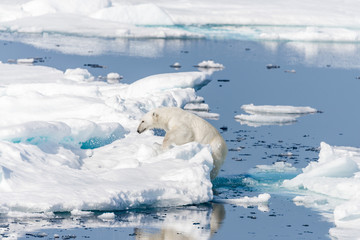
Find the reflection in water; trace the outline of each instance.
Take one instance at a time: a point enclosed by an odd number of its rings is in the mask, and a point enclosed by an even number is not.
[[[41,49],[52,50],[66,54],[72,54],[86,56],[93,56],[109,54],[114,54],[126,56],[147,57],[160,57],[165,55],[165,53],[182,51],[187,41],[196,42],[203,45],[204,42],[216,44],[214,41],[187,39],[141,39],[113,38],[86,37],[71,35],[64,35],[57,33],[29,34],[23,33],[13,33],[0,31],[0,40],[20,42],[34,46]],[[284,57],[286,61],[293,65],[298,64],[302,64],[307,66],[345,68],[344,69],[360,68],[360,44],[356,43],[316,42],[288,41],[262,41],[253,43],[261,46],[269,54],[275,54]],[[228,40],[233,46],[238,45],[241,52],[244,48],[239,45],[246,45],[246,41],[234,41],[230,37]],[[255,59],[258,56],[254,55]]]
[[[17,239],[24,236],[28,237],[33,236],[33,237],[46,236],[51,237],[56,231],[59,235],[64,230],[76,229],[77,232],[82,229],[90,236],[104,228],[124,228],[133,229],[134,233],[135,239],[210,239],[213,234],[220,228],[225,216],[225,212],[224,205],[212,203],[191,206],[185,206],[169,208],[149,209],[145,209],[115,212],[115,217],[106,219],[99,217],[103,212],[88,212],[76,211],[76,216],[69,213],[46,214],[40,213],[11,213],[8,215],[0,215],[0,236],[12,239]]]
[[[195,218],[190,222],[178,222],[174,224],[170,224],[159,229],[155,231],[153,231],[147,228],[136,228],[135,231],[136,236],[135,239],[142,240],[175,240],[206,239],[210,239],[215,232],[220,228],[221,224],[225,217],[225,209],[222,204],[218,204],[212,203],[209,208],[210,212],[206,211],[199,215],[206,216],[206,218]],[[184,215],[178,217],[178,219],[183,219]]]

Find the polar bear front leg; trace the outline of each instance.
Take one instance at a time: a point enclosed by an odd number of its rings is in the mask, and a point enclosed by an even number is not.
[[[165,149],[169,149],[172,144],[180,145],[194,141],[194,135],[190,128],[177,128],[167,132],[165,136],[162,144],[162,148]]]

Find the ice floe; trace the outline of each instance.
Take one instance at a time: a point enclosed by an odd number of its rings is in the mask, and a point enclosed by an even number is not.
[[[169,106],[183,107],[188,102],[201,102],[202,98],[197,96],[194,89],[205,83],[209,75],[199,72],[188,72],[153,75],[129,84],[118,83],[114,84],[98,81],[85,69],[69,69],[64,72],[48,67],[26,65],[0,64],[0,110],[2,114],[0,122],[0,213],[19,212],[41,212],[70,211],[77,215],[82,215],[84,210],[110,210],[135,208],[149,206],[171,206],[206,202],[212,199],[212,186],[209,176],[212,166],[211,152],[208,146],[192,143],[177,147],[165,152],[161,151],[156,143],[161,143],[162,139],[151,132],[141,135],[136,134],[136,128],[142,115],[154,107]]]
[[[318,161],[311,162],[308,166],[303,169],[301,174],[290,180],[284,180],[283,186],[291,189],[306,190],[301,192],[306,196],[295,197],[294,201],[303,203],[307,206],[318,209],[326,214],[328,212],[332,213],[331,219],[337,227],[330,229],[330,235],[340,239],[356,239],[360,234],[359,228],[360,222],[360,149],[352,147],[335,147],[322,142]]]
[[[360,7],[358,2],[354,0],[348,1],[345,5],[339,0],[326,3],[327,8],[323,8],[324,3],[305,0],[300,3],[294,0],[288,1],[284,4],[281,0],[251,2],[243,0],[239,1],[227,0],[220,2],[210,1],[186,1],[181,4],[171,1],[163,1],[143,0],[139,1],[103,0],[92,0],[85,3],[79,0],[58,2],[54,0],[24,0],[20,1],[5,1],[0,4],[0,27],[2,31],[31,33],[55,33],[110,37],[152,37],[158,38],[209,37],[272,40],[321,41],[345,41],[350,42],[359,41],[360,32],[357,28],[359,21],[356,9]],[[315,10],[322,8],[321,15]]]
[[[253,104],[247,104],[240,107],[245,111],[251,115],[245,114],[241,114],[235,115],[235,119],[242,124],[244,124],[255,127],[267,125],[281,125],[290,124],[296,122],[298,117],[308,114],[320,112],[314,108],[308,107],[301,107],[281,105],[259,105],[257,106]]]

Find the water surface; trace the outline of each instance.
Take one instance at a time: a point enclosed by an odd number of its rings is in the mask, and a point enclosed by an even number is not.
[[[42,236],[50,239],[58,236],[63,238],[118,239],[277,239],[329,239],[328,232],[333,225],[326,217],[326,213],[319,213],[304,207],[295,205],[291,199],[302,192],[293,193],[279,187],[282,180],[296,176],[309,162],[317,159],[321,140],[329,144],[359,147],[360,129],[358,125],[360,114],[358,110],[360,81],[360,71],[359,44],[353,44],[270,42],[255,42],[220,40],[121,40],[122,51],[103,51],[99,55],[97,49],[102,45],[87,43],[88,50],[86,54],[62,51],[62,45],[45,49],[10,41],[0,41],[0,61],[6,62],[10,59],[33,57],[41,57],[43,61],[35,64],[51,66],[61,70],[80,67],[86,68],[95,76],[105,76],[111,72],[117,72],[124,77],[123,82],[128,83],[153,74],[180,71],[198,71],[193,66],[204,60],[213,60],[225,65],[225,69],[213,73],[210,83],[198,91],[198,95],[203,96],[211,111],[220,114],[219,120],[209,120],[222,134],[228,145],[229,154],[220,174],[214,183],[214,194],[221,198],[232,198],[257,195],[266,192],[272,194],[267,210],[257,206],[207,203],[199,205],[156,209],[144,209],[114,212],[115,218],[102,220],[96,217],[103,213],[95,212],[88,216],[72,216],[68,213],[58,213],[57,218],[0,218],[0,233],[6,238],[11,232],[28,232],[18,239],[35,239]],[[241,105],[251,103],[258,105],[277,105],[310,106],[323,112],[299,117],[295,123],[288,125],[272,125],[255,127],[243,125],[234,119],[235,115],[243,113]],[[270,165],[279,161],[288,162],[298,169],[295,173],[261,173],[251,170],[257,165]],[[39,231],[26,231],[26,226],[38,226]],[[182,67],[177,70],[169,66],[178,61]],[[119,44],[112,39],[100,41],[114,45]],[[104,68],[91,68],[86,64],[98,64]],[[281,67],[274,69],[265,68],[270,63]]]

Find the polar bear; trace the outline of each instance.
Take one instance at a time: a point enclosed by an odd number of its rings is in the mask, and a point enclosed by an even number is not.
[[[227,147],[223,138],[217,130],[210,123],[199,117],[178,107],[163,107],[154,109],[143,116],[137,130],[138,134],[150,129],[157,128],[165,130],[166,132],[162,145],[162,149],[168,149],[173,144],[180,145],[194,141],[203,144],[209,144],[211,147],[212,155],[214,163],[214,167],[210,173],[211,180],[215,179],[227,155]]]

